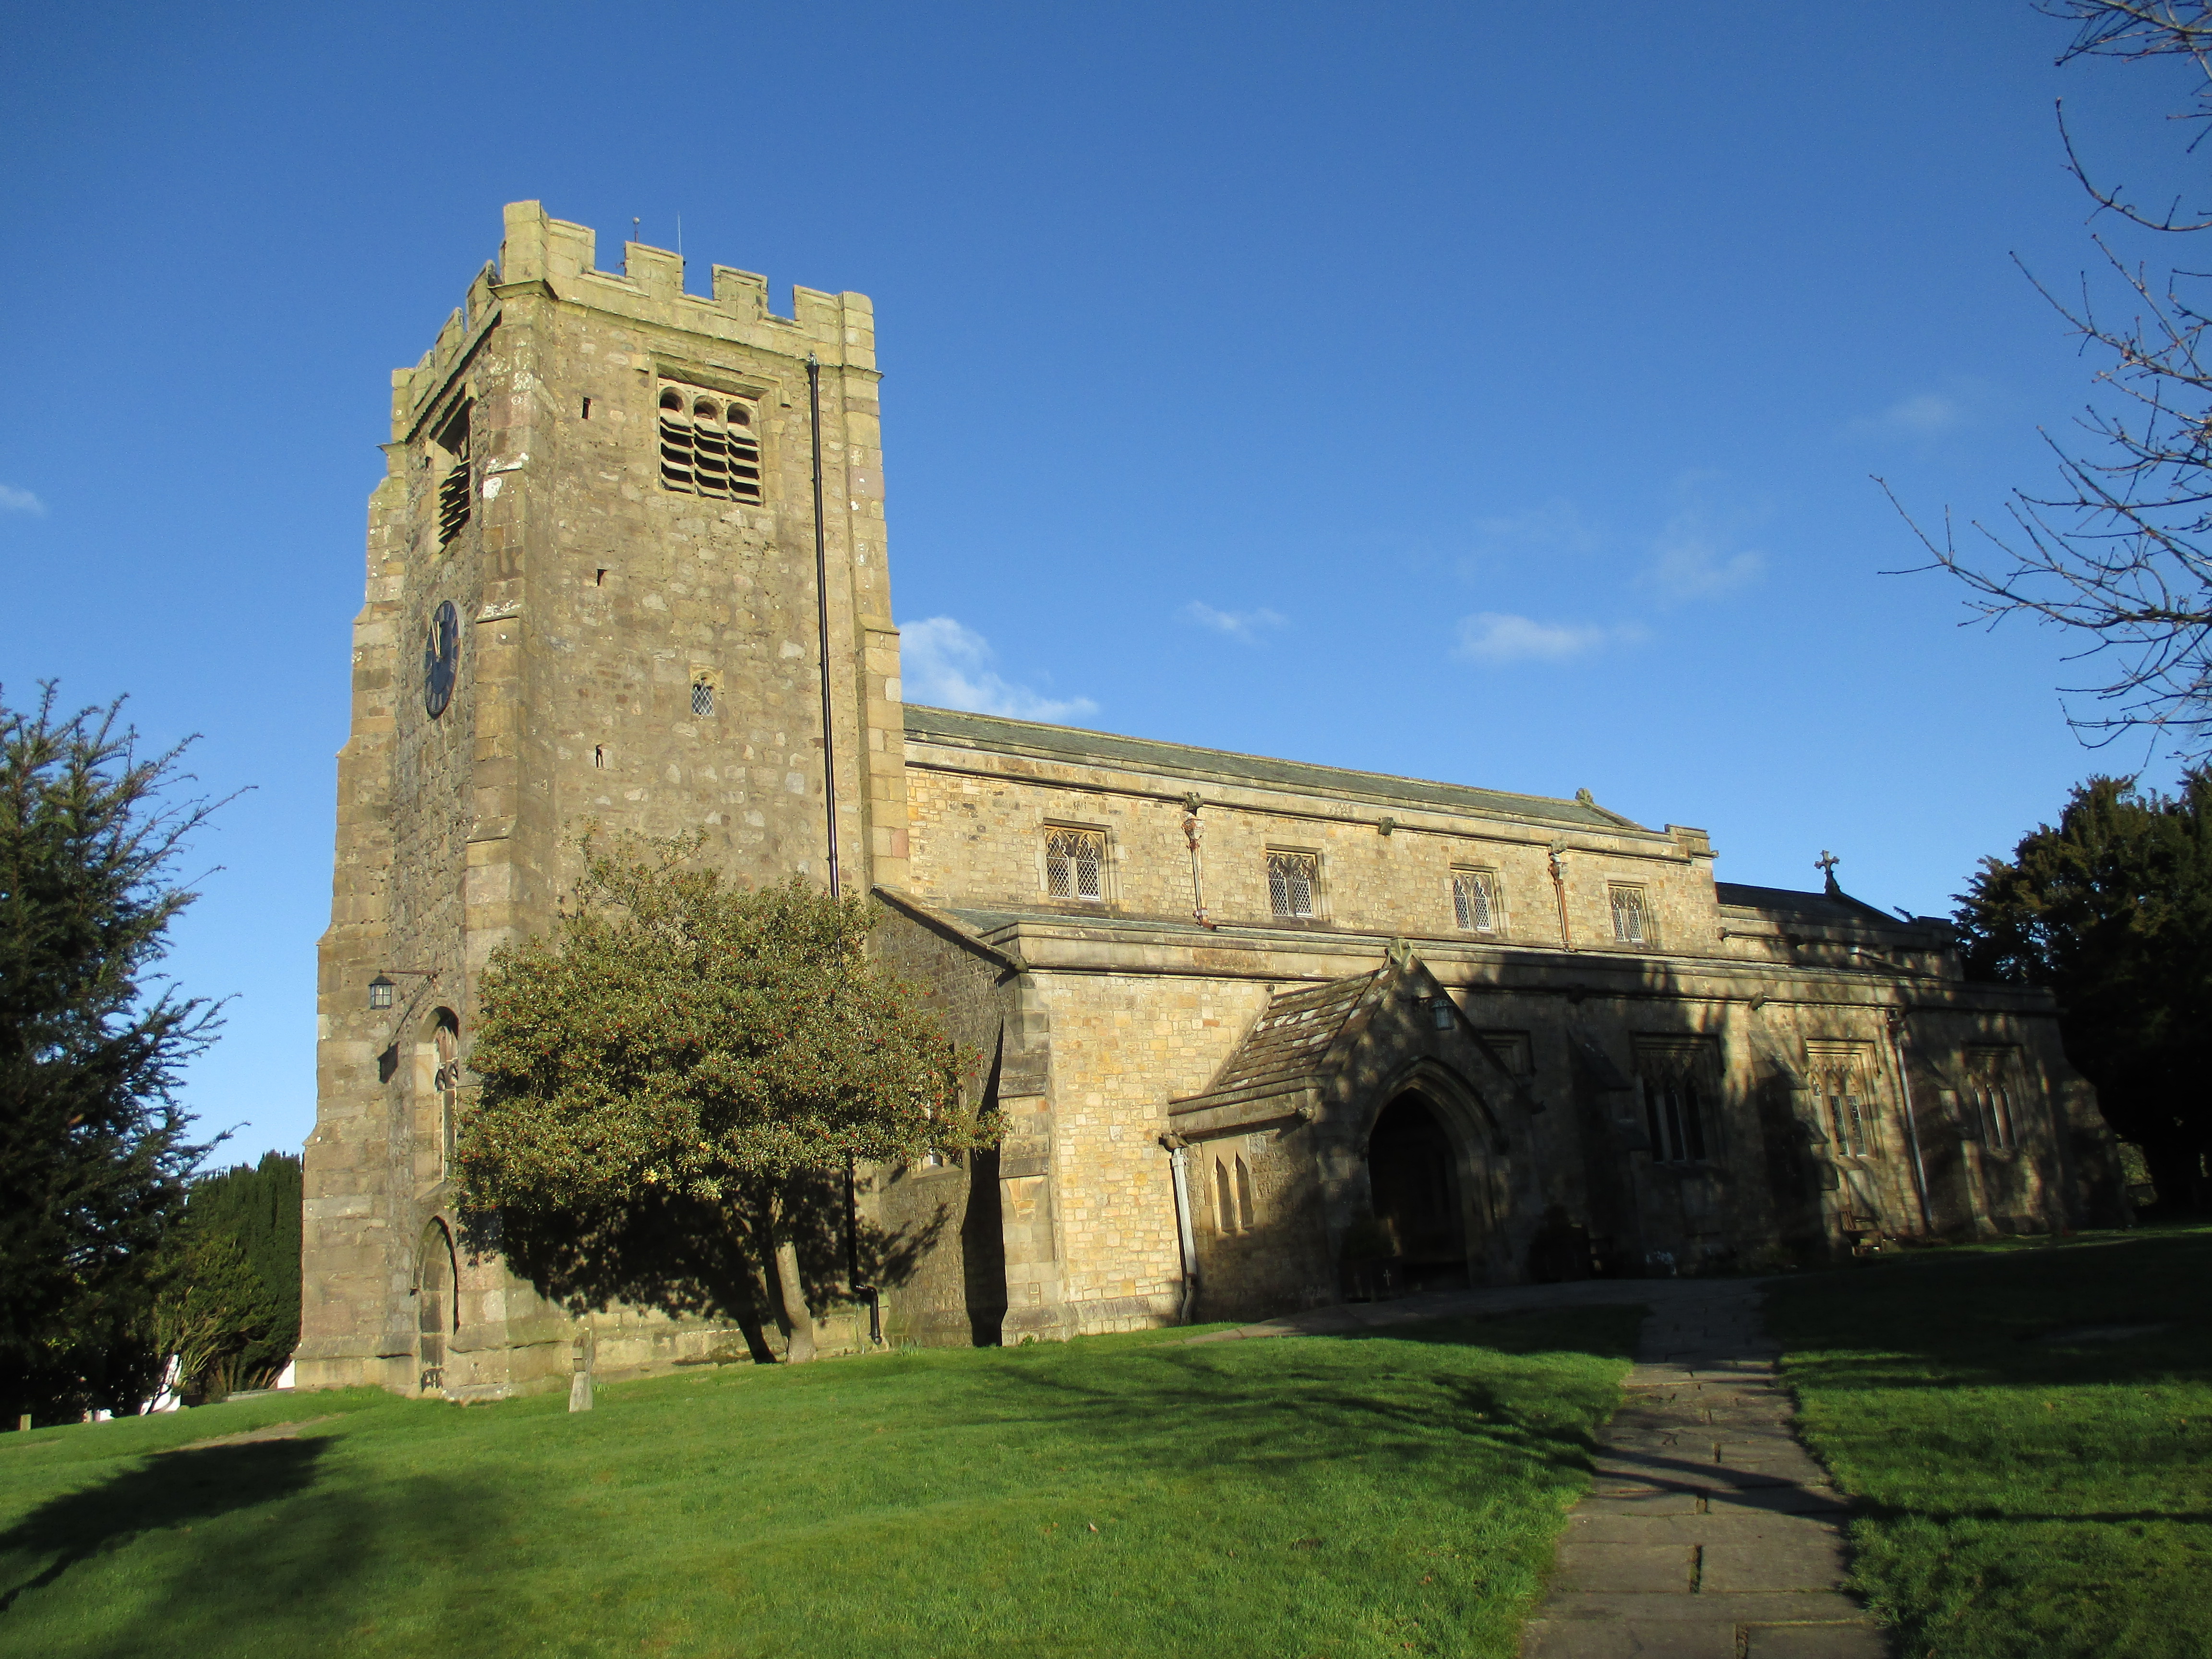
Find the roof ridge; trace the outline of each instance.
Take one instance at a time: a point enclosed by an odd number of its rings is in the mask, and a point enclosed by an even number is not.
[[[1382,785],[1409,785],[1429,789],[1457,791],[1565,811],[1575,822],[1591,813],[1601,821],[1592,828],[1622,829],[1643,834],[1656,834],[1633,820],[1579,798],[1553,796],[1401,774],[1386,774],[1356,767],[1222,749],[1178,741],[909,702],[902,704],[906,730],[927,732],[927,716],[935,715],[1041,733],[1073,735],[1184,751],[1247,765],[1286,766],[1375,781]],[[1389,794],[1389,789],[1376,789],[1368,793]]]

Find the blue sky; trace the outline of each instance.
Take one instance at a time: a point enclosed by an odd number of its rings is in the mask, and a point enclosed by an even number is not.
[[[874,296],[884,368],[893,577],[912,696],[1222,747],[1599,800],[1642,820],[1708,828],[1724,879],[1809,886],[1824,847],[1849,888],[1880,905],[1943,912],[1982,854],[2007,848],[2091,770],[2140,768],[2142,750],[2084,751],[2063,720],[2063,641],[2027,627],[1962,630],[1960,593],[1938,576],[1890,577],[1916,550],[1871,474],[1927,516],[1987,517],[2053,472],[2039,428],[2062,430],[2090,396],[2092,368],[2011,260],[2063,286],[2094,260],[2080,189],[2063,173],[2052,100],[2130,184],[2173,179],[2183,81],[2160,69],[2052,65],[2064,32],[2021,0],[1863,0],[1842,9],[1713,3],[1654,9],[1516,4],[715,7],[40,8],[15,13],[0,61],[0,311],[12,370],[0,409],[0,687],[19,706],[48,677],[76,703],[124,694],[150,741],[191,734],[201,788],[239,797],[193,850],[208,877],[169,965],[190,991],[232,998],[227,1037],[191,1072],[186,1103],[241,1156],[300,1143],[313,1124],[313,945],[324,922],[365,497],[380,473],[388,369],[418,357],[520,198],[596,227],[607,264],[629,232],[771,278]]]

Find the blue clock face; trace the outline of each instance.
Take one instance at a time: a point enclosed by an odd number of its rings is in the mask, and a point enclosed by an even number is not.
[[[450,702],[457,676],[460,640],[458,615],[452,601],[441,603],[434,613],[425,638],[423,658],[423,692],[426,711],[433,720],[441,715]]]

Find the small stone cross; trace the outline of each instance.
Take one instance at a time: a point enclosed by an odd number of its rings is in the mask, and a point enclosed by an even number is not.
[[[1834,868],[1841,860],[1832,853],[1824,848],[1820,857],[1814,861],[1814,866],[1823,872],[1827,890],[1832,891],[1837,890],[1838,884],[1833,873]]]

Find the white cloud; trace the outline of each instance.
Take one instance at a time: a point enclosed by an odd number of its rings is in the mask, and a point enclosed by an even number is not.
[[[33,515],[43,515],[46,510],[44,503],[30,490],[0,483],[0,512],[18,512]]]
[[[1717,599],[1756,582],[1765,574],[1765,555],[1741,545],[1748,528],[1767,515],[1765,507],[1754,501],[1745,501],[1723,489],[1725,475],[1710,470],[1692,470],[1674,480],[1676,508],[1651,541],[1651,558],[1637,580],[1666,605]]]
[[[1932,392],[1924,392],[1906,396],[1875,416],[1860,417],[1850,422],[1850,429],[1856,434],[1926,439],[1954,429],[1967,422],[1967,407],[1959,398]]]
[[[1248,644],[1256,643],[1259,630],[1286,626],[1288,618],[1267,607],[1249,611],[1222,611],[1195,599],[1184,606],[1179,614],[1186,620],[1210,629]]]
[[[1539,549],[1554,552],[1580,554],[1595,551],[1604,540],[1572,501],[1559,498],[1542,506],[1512,514],[1486,517],[1476,520],[1472,529],[1478,543],[1520,549]]]
[[[901,623],[902,688],[906,700],[924,704],[1048,722],[1096,713],[1097,705],[1088,698],[1052,699],[1024,686],[1010,684],[990,666],[995,657],[986,638],[946,616]]]
[[[1655,544],[1656,557],[1644,579],[1667,599],[1678,602],[1719,597],[1757,580],[1765,570],[1765,555],[1753,550],[1728,553],[1697,514],[1683,514],[1672,520]]]
[[[1564,662],[1612,644],[1642,638],[1642,630],[1632,626],[1610,627],[1585,623],[1544,623],[1511,613],[1480,612],[1461,619],[1456,655],[1492,666],[1526,661]]]

